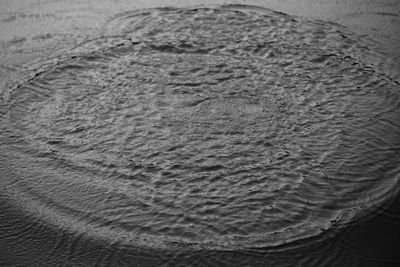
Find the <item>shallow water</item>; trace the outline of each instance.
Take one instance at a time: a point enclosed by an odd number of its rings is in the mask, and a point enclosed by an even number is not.
[[[122,12],[110,17],[99,26],[89,30],[90,36],[65,34],[57,38],[50,34],[30,40],[5,40],[2,68],[0,156],[2,214],[0,226],[5,254],[0,259],[9,265],[62,265],[194,265],[355,266],[372,262],[357,244],[357,237],[344,242],[348,229],[362,229],[377,212],[397,216],[385,211],[398,193],[400,153],[400,88],[393,54],[376,39],[357,34],[340,24],[290,15],[255,6],[226,5],[188,8],[153,8]]]

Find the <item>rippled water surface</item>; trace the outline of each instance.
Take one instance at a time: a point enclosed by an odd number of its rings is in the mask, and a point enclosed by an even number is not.
[[[48,262],[60,263],[65,258],[74,263],[96,257],[85,252],[88,247],[100,246],[105,256],[96,262],[101,265],[133,264],[130,260],[120,261],[134,249],[136,263],[147,257],[147,264],[156,264],[159,250],[164,264],[176,265],[178,256],[189,261],[195,252],[215,260],[196,263],[203,265],[228,264],[232,251],[254,255],[254,265],[262,263],[265,248],[274,255],[268,261],[283,264],[279,255],[300,255],[299,246],[326,239],[358,221],[392,199],[398,190],[400,159],[400,88],[398,80],[378,67],[385,60],[370,43],[363,42],[356,34],[335,23],[309,20],[257,7],[228,5],[192,8],[157,8],[120,13],[105,23],[97,37],[81,42],[66,51],[30,61],[18,69],[3,68],[1,75],[5,78],[0,109],[1,197],[5,210],[1,227],[9,238],[26,235],[34,252],[42,241],[49,249]],[[316,261],[303,264],[322,266]]]

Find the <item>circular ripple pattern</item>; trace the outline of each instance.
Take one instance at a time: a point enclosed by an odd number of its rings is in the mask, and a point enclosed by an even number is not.
[[[42,218],[52,224],[99,237],[153,247],[169,247],[185,243],[189,247],[223,248],[275,246],[318,235],[336,225],[347,224],[358,212],[383,202],[391,196],[397,183],[400,154],[400,125],[399,86],[387,77],[378,73],[362,59],[370,52],[355,36],[335,24],[309,21],[267,10],[241,6],[223,6],[206,8],[145,10],[120,14],[106,25],[103,37],[79,45],[68,55],[37,64],[35,73],[11,92],[4,117],[2,139],[7,141],[8,167],[20,177],[8,185],[19,202],[38,211],[34,216]]]

